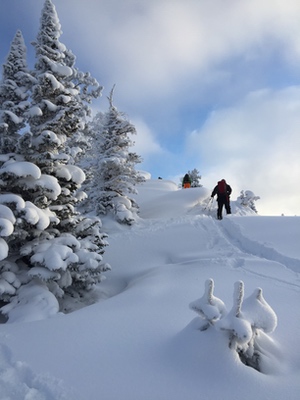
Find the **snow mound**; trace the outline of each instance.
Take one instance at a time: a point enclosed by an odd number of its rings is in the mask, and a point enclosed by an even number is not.
[[[140,207],[140,217],[144,219],[167,218],[178,217],[187,213],[191,209],[198,204],[201,204],[210,194],[209,190],[202,187],[198,188],[184,189],[179,189],[177,185],[174,182],[166,180],[159,179],[157,180],[147,180],[145,183],[138,187],[138,195],[136,195],[136,200]]]

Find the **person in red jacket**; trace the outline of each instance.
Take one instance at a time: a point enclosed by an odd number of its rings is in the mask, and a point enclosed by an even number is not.
[[[212,199],[217,193],[217,201],[218,205],[217,218],[221,220],[222,218],[222,213],[223,207],[224,205],[227,213],[227,214],[231,214],[230,201],[230,195],[232,191],[231,186],[226,183],[225,179],[221,179],[215,187],[211,195]]]

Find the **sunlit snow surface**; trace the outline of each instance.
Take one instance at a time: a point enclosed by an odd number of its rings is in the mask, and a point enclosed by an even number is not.
[[[97,288],[98,303],[67,315],[58,314],[40,321],[0,325],[0,398],[14,400],[66,399],[79,400],[213,400],[266,400],[298,399],[300,391],[300,355],[299,348],[300,316],[300,221],[299,217],[262,217],[240,208],[232,201],[233,214],[220,221],[216,220],[216,202],[210,209],[205,204],[210,195],[206,188],[180,189],[172,182],[161,180],[148,180],[139,190],[136,200],[140,205],[140,220],[133,227],[126,227],[103,218],[103,230],[109,234],[109,245],[103,257],[112,265],[112,271],[106,273],[107,279]],[[244,281],[246,298],[257,288],[262,288],[265,299],[277,315],[278,325],[273,333],[268,334],[268,340],[262,339],[265,350],[265,374],[243,365],[235,352],[229,349],[226,334],[210,328],[202,332],[197,329],[197,316],[188,306],[204,294],[206,279],[214,279],[214,294],[223,301],[229,310],[232,306],[235,281]]]

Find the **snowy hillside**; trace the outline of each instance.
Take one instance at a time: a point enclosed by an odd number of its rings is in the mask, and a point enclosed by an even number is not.
[[[179,189],[173,182],[161,180],[148,180],[139,189],[136,199],[140,206],[140,218],[137,224],[130,227],[118,224],[109,219],[103,219],[103,230],[109,234],[105,258],[112,266],[112,271],[106,273],[107,279],[95,290],[96,303],[67,315],[60,314],[40,321],[8,323],[0,325],[0,399],[11,400],[184,400],[233,400],[298,399],[300,390],[300,364],[299,343],[300,321],[299,299],[300,295],[300,221],[298,217],[262,217],[231,202],[233,214],[220,221],[216,220],[216,203],[209,209],[206,205],[211,192],[205,188]],[[236,282],[243,282],[245,301],[257,288],[261,288],[264,299],[263,315],[251,309],[253,319],[266,329],[259,336],[262,358],[262,373],[242,363],[236,351],[229,347],[229,337],[224,320],[220,325],[211,323],[208,329],[201,331],[202,319],[189,307],[192,302],[201,307],[206,281],[214,281],[214,295],[225,304],[229,316],[236,299]],[[241,333],[240,326],[235,332]]]

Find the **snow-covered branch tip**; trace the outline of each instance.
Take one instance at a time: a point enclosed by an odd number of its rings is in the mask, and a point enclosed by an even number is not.
[[[112,88],[108,97],[107,98],[109,102],[110,108],[111,108],[115,107],[113,105],[113,98],[115,87],[116,85],[114,84]]]
[[[205,291],[203,296],[199,299],[191,303],[190,303],[189,307],[194,311],[199,314],[200,318],[203,319],[203,325],[201,326],[201,330],[206,330],[210,325],[214,325],[216,321],[218,321],[226,311],[225,305],[224,305],[223,301],[216,297],[215,297],[213,293],[214,289],[214,282],[211,278],[205,282]]]

